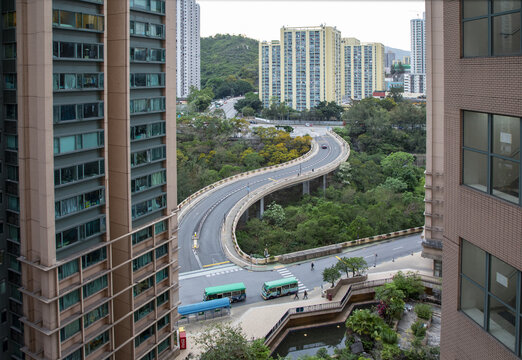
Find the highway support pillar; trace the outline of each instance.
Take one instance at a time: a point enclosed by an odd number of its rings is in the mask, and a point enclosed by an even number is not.
[[[303,181],[303,195],[306,194],[310,194],[310,183],[309,181],[305,181],[304,183]]]
[[[259,201],[259,218],[261,219],[263,218],[264,210],[264,197],[262,197]]]
[[[242,216],[242,220],[246,223],[249,219],[249,208],[247,208],[243,214]]]
[[[322,183],[323,187],[323,197],[325,197],[326,193],[326,183],[327,179],[326,175],[327,174],[323,175],[323,179]]]

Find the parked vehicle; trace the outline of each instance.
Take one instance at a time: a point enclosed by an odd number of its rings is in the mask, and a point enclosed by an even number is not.
[[[324,144],[320,147],[323,149],[327,149],[327,145],[325,144]]]
[[[262,287],[262,293],[261,291],[262,298],[266,300],[278,297],[292,294],[296,294],[298,291],[298,280],[294,277],[289,277],[291,278],[286,278],[279,280],[265,282]]]
[[[209,287],[205,288],[203,297],[203,301],[218,299],[228,297],[230,300],[230,302],[235,302],[244,301],[246,298],[246,288],[243,282],[223,285],[219,286]]]

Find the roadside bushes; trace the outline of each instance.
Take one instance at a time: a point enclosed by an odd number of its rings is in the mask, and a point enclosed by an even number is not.
[[[420,303],[415,305],[414,310],[417,315],[420,319],[429,320],[432,316],[433,312],[430,305],[426,304],[422,304]]]

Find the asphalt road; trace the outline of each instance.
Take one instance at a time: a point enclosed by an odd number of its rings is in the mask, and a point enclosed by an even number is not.
[[[300,171],[305,172],[310,172],[315,168],[319,168],[330,163],[341,154],[342,148],[331,135],[315,138],[320,145],[327,144],[327,149],[319,149],[316,155],[312,156],[302,163],[286,168],[279,169],[228,184],[204,197],[184,215],[179,226],[179,256],[180,272],[187,272],[201,269],[208,265],[228,261],[221,247],[220,236],[221,227],[225,216],[241,198],[248,196],[250,192],[273,181],[293,176]],[[197,232],[199,239],[199,249],[192,250],[192,235]]]
[[[245,97],[238,97],[236,98],[232,98],[226,101],[221,108],[225,113],[226,119],[230,119],[236,116],[237,112],[234,108],[234,106],[236,102]]]
[[[252,271],[248,268],[244,269],[232,263],[210,267],[205,269],[180,273],[180,302],[184,305],[202,301],[202,297],[205,287],[215,286],[239,282],[243,282],[247,289],[247,300],[232,306],[240,306],[264,301],[260,294],[261,287],[264,282],[279,279],[290,276],[294,276],[298,279],[301,293],[306,289],[309,291],[322,285],[322,270],[338,262],[336,255],[313,260],[315,267],[311,272],[310,261],[278,268],[268,271]],[[355,257],[360,256],[364,258],[370,266],[402,257],[422,250],[420,235],[413,235],[371,245],[366,245],[337,256]],[[289,301],[286,297],[280,301]],[[269,300],[273,302],[280,299]]]

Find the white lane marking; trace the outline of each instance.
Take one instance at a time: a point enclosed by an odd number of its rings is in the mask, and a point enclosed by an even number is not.
[[[189,272],[181,273],[179,277],[180,282],[182,280],[194,278],[202,276],[210,277],[211,276],[215,276],[215,274],[219,272],[223,274],[243,270],[243,269],[234,264],[230,264],[222,266],[202,269]]]
[[[403,246],[399,246],[401,247],[393,248],[392,251],[393,251],[403,248]]]
[[[197,262],[201,270],[202,268],[203,270],[203,267],[198,255],[197,254],[195,249],[192,249]]]
[[[369,255],[367,256],[363,257],[365,258],[370,258],[374,256],[375,255]]]

